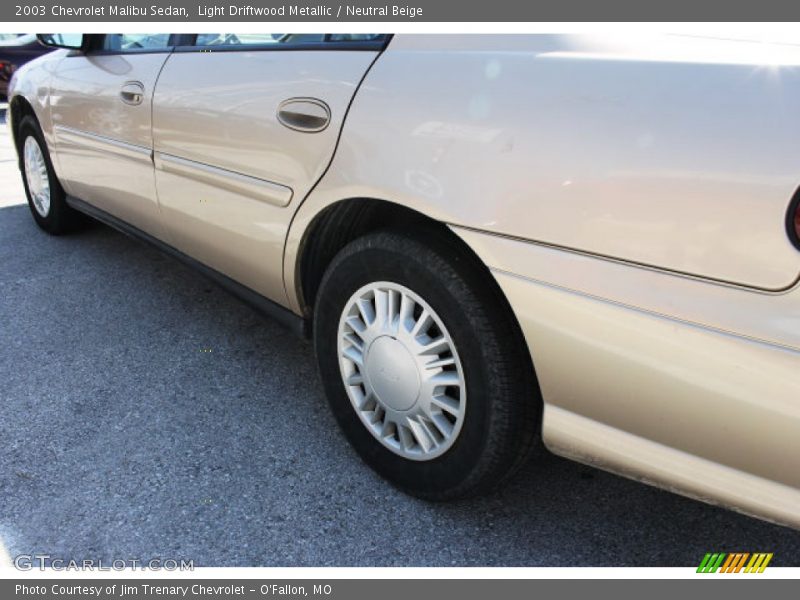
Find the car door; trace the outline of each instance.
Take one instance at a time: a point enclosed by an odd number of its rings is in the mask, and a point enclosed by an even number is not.
[[[160,225],[152,162],[152,95],[158,75],[172,48],[173,37],[168,34],[108,34],[93,37],[90,47],[86,52],[71,52],[61,62],[51,81],[51,110],[61,177],[68,192],[152,235],[161,237]]]
[[[282,272],[282,257],[287,228],[298,205],[323,173],[332,157],[347,108],[363,76],[384,45],[383,35],[366,35],[201,34],[190,47],[178,47],[163,68],[155,93],[153,115],[154,149],[157,188],[168,242],[179,250],[278,303],[286,304]]]

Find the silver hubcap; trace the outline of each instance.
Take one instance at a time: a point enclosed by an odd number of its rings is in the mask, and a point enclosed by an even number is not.
[[[463,424],[466,402],[466,390],[462,367],[454,344],[442,321],[429,305],[410,289],[392,282],[376,282],[367,285],[355,292],[346,303],[338,328],[338,352],[343,383],[354,409],[369,432],[385,446],[400,456],[421,461],[433,459],[448,450],[456,440]]]
[[[29,192],[35,209],[43,218],[48,215],[50,208],[50,186],[46,163],[41,149],[36,139],[32,136],[28,136],[25,141],[24,146],[24,162],[25,174]]]

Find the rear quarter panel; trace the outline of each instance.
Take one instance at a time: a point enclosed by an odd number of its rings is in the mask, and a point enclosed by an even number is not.
[[[800,179],[800,46],[779,46],[675,36],[620,40],[582,36],[447,36],[396,36],[372,69],[354,101],[331,171],[308,201],[324,204],[340,197],[363,195],[393,200],[450,223],[762,289],[788,289],[800,273],[800,256],[783,231],[785,211]]]

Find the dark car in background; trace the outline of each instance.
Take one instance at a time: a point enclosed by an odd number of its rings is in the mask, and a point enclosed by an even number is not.
[[[53,48],[47,47],[38,42],[35,34],[0,34],[0,100],[6,100],[8,84],[14,71],[22,65],[36,58],[53,50]]]

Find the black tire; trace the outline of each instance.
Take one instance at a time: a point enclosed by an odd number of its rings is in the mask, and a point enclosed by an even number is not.
[[[82,214],[68,206],[65,193],[55,174],[49,152],[39,125],[34,117],[27,115],[20,122],[17,139],[20,170],[30,210],[38,226],[50,234],[57,235],[78,229],[85,225],[86,219]],[[29,137],[33,137],[41,150],[47,170],[47,175],[50,187],[50,207],[46,215],[42,215],[35,207],[24,168],[24,150],[26,141]]]
[[[325,273],[317,295],[314,317],[314,345],[321,376],[331,408],[344,434],[365,462],[400,489],[412,495],[434,501],[454,500],[488,493],[503,483],[522,465],[538,442],[541,416],[541,399],[529,353],[514,315],[489,272],[455,240],[448,239],[448,232],[432,227],[426,235],[414,236],[403,232],[388,230],[369,234],[352,242],[337,254]],[[463,370],[467,393],[463,425],[454,443],[444,454],[427,461],[410,460],[391,451],[375,438],[362,423],[352,405],[342,379],[337,352],[337,336],[340,317],[350,297],[365,284],[378,281],[394,282],[412,290],[438,314],[456,346]]]

